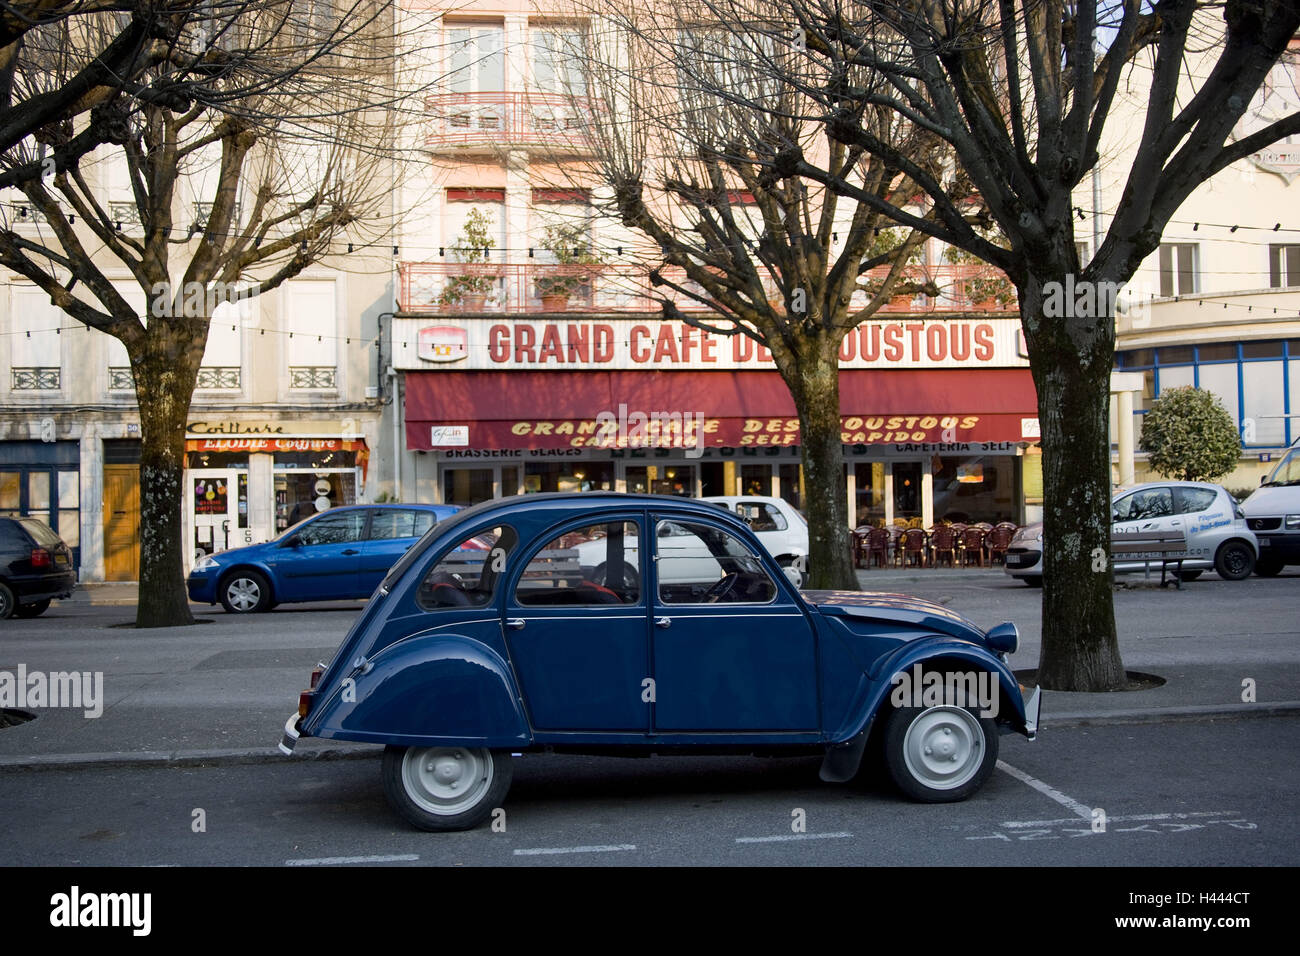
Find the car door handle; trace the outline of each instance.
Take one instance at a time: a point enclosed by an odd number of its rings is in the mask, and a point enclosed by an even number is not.
[[[358,554],[361,552],[356,549],[346,549],[341,552],[342,555],[348,556]]]
[[[671,618],[667,617],[660,617],[655,620],[656,627],[667,628],[671,626]]]
[[[526,623],[524,619],[515,618],[506,620],[506,626],[511,629],[518,630],[523,629]]]

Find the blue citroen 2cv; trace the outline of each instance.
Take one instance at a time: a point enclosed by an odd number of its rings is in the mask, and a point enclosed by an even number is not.
[[[797,590],[743,521],[709,503],[665,496],[590,493],[533,495],[493,500],[458,513],[432,529],[393,566],[327,666],[317,667],[279,746],[288,755],[301,735],[387,744],[381,770],[385,792],[400,816],[426,830],[463,830],[481,823],[503,802],[512,778],[511,756],[525,752],[823,754],[822,780],[844,783],[858,774],[869,740],[876,743],[891,778],[906,795],[924,802],[960,801],[975,792],[995,769],[999,733],[1036,734],[1040,695],[1019,686],[1006,661],[1020,639],[1013,623],[984,632],[940,605],[897,594]]]

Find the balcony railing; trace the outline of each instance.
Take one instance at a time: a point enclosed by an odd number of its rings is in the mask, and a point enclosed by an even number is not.
[[[646,267],[632,264],[602,265],[547,265],[539,263],[498,263],[402,262],[400,307],[406,312],[477,313],[537,313],[557,310],[556,300],[542,301],[548,278],[572,277],[576,285],[562,311],[579,312],[658,312],[664,297],[671,298],[682,312],[707,312],[709,307],[661,286],[653,289]],[[934,296],[898,297],[881,307],[882,314],[907,313],[943,314],[965,312],[1015,313],[1014,289],[997,270],[982,265],[965,263],[909,267],[908,278],[915,283],[933,282],[941,294]],[[454,277],[485,279],[486,293],[476,296],[458,295]],[[687,286],[681,269],[664,268],[663,276]],[[869,301],[866,292],[859,290],[850,302],[853,308],[863,308]],[[774,282],[766,281],[770,300],[781,296]],[[887,270],[876,270],[867,278],[881,280]],[[987,297],[991,288],[1002,294]],[[987,296],[978,302],[971,295]]]
[[[241,389],[241,368],[235,367],[202,366],[197,372],[196,389]],[[120,367],[111,365],[108,369],[108,387],[110,391],[127,391],[135,389],[132,369],[128,366]]]
[[[134,390],[134,382],[132,369],[128,366],[122,367],[109,366],[108,371],[108,389],[114,391],[129,391]]]
[[[336,366],[299,366],[290,368],[290,389],[306,389],[331,390],[336,388]]]
[[[11,367],[11,389],[15,391],[24,390],[59,390],[61,386],[61,369],[57,367]]]
[[[593,100],[577,99],[561,94],[488,92],[484,93],[438,94],[426,98],[426,108],[433,122],[425,143],[433,151],[533,147],[575,155],[590,153],[589,117],[598,104]]]

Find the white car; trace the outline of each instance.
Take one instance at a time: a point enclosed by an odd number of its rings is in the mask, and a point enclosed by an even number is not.
[[[759,496],[719,496],[702,499],[734,513],[747,521],[761,543],[783,568],[788,579],[797,587],[802,587],[807,579],[808,530],[806,521],[800,512],[783,499]],[[675,584],[717,579],[720,559],[712,553],[701,539],[678,522],[665,522],[660,526],[657,553],[660,559],[660,581]],[[584,575],[601,585],[607,578],[603,562],[606,548],[603,541],[579,542],[575,547]],[[635,563],[638,549],[634,539],[624,545],[624,558]],[[637,573],[633,564],[627,564],[624,580],[636,580]]]
[[[1247,526],[1242,510],[1230,494],[1219,485],[1199,482],[1157,481],[1142,484],[1116,492],[1112,506],[1113,529],[1120,532],[1183,530],[1188,541],[1180,577],[1192,581],[1205,571],[1213,570],[1225,580],[1241,580],[1250,576],[1255,567],[1259,552],[1256,537]],[[1013,538],[1005,556],[1004,572],[1032,586],[1042,585],[1043,524],[1037,523],[1020,529]],[[1147,563],[1138,555],[1125,555],[1114,562],[1116,573],[1144,571]]]
[[[1261,576],[1270,577],[1279,574],[1285,565],[1300,565],[1300,440],[1299,439],[1262,483],[1241,505],[1249,526],[1259,539],[1260,555],[1254,571]]]
[[[701,499],[721,506],[736,514],[746,521],[764,546],[785,570],[786,575],[796,587],[802,587],[807,580],[808,524],[803,514],[787,501],[777,497],[740,495],[736,496],[712,496]]]

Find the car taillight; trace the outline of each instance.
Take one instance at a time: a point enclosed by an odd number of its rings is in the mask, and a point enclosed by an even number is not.
[[[300,692],[299,707],[299,714],[300,718],[305,718],[308,714],[315,696],[315,690],[305,690]]]
[[[310,687],[313,691],[316,689],[324,670],[323,666],[318,665],[317,667],[312,670],[310,677]]]
[[[31,553],[31,563],[33,568],[46,568],[52,566],[52,560],[50,552],[43,548],[34,548]]]

